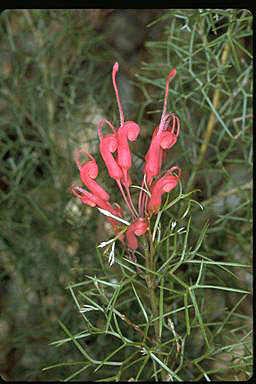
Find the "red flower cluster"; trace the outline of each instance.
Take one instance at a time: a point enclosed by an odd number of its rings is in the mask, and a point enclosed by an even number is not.
[[[136,209],[133,203],[130,192],[131,180],[129,173],[132,163],[132,158],[129,146],[129,141],[136,141],[140,132],[140,128],[138,124],[133,121],[124,121],[124,115],[116,83],[116,75],[118,71],[118,62],[113,65],[112,78],[120,115],[120,126],[117,130],[108,120],[104,119],[100,120],[98,124],[98,134],[100,142],[99,146],[100,152],[108,171],[110,177],[115,180],[128,209],[132,216],[132,222],[131,224],[123,220],[124,211],[116,202],[111,206],[109,194],[95,181],[98,175],[98,167],[93,156],[84,149],[76,150],[74,156],[75,160],[80,173],[80,178],[84,185],[88,188],[89,192],[82,187],[73,185],[71,189],[74,195],[78,197],[83,203],[92,207],[98,207],[101,212],[108,216],[107,219],[111,224],[117,237],[123,227],[122,223],[129,224],[125,233],[128,246],[130,250],[136,250],[138,246],[138,242],[137,237],[144,235],[149,228],[150,215],[155,214],[159,211],[163,194],[169,192],[175,188],[181,176],[181,171],[179,167],[174,166],[170,169],[161,177],[159,177],[165,153],[169,149],[176,143],[180,129],[180,122],[178,117],[174,113],[170,114],[167,110],[167,102],[170,79],[176,75],[176,69],[173,69],[169,74],[166,80],[166,89],[163,110],[159,126],[155,128],[149,149],[145,157],[144,176],[138,200],[138,209]],[[108,125],[111,129],[111,133],[103,136],[102,129],[104,125]],[[81,164],[79,155],[83,152],[89,160]],[[124,234],[120,234],[119,239],[125,244]]]

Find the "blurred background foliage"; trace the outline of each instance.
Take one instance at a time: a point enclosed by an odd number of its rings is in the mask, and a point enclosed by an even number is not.
[[[141,124],[141,138],[132,146],[136,170],[132,176],[135,183],[141,183],[142,161],[149,144],[152,132],[160,117],[167,74],[173,67],[177,67],[177,77],[172,81],[169,101],[171,108],[181,119],[181,134],[165,165],[177,164],[183,169],[182,183],[185,193],[194,187],[199,190],[193,197],[205,207],[203,213],[196,205],[193,209],[193,221],[192,232],[199,236],[204,222],[209,221],[209,229],[199,252],[214,260],[251,264],[252,125],[252,14],[246,9],[204,9],[134,10],[95,9],[91,10],[28,10],[4,11],[0,17],[0,162],[0,290],[0,374],[6,380],[60,380],[72,374],[72,366],[43,372],[43,367],[60,362],[74,362],[82,358],[70,342],[59,348],[48,344],[63,337],[63,331],[58,323],[57,318],[73,332],[82,331],[84,326],[67,286],[84,280],[85,275],[95,276],[101,267],[95,248],[96,243],[108,239],[111,234],[102,217],[93,209],[81,206],[69,191],[71,183],[80,179],[72,155],[74,149],[86,143],[101,167],[99,181],[119,200],[98,154],[96,124],[102,116],[117,124],[118,112],[111,81],[111,70],[115,61],[119,62],[120,91],[126,118]],[[246,295],[242,301],[240,294],[203,290],[203,298],[209,323],[216,321],[225,323],[225,330],[218,335],[218,344],[223,346],[232,344],[233,348],[223,350],[207,361],[205,368],[212,380],[246,380],[250,377],[252,313],[251,300]],[[187,342],[182,379],[195,381],[201,378],[199,360],[202,338],[198,329]],[[225,285],[240,289],[251,290],[251,274],[248,268],[235,268],[232,278],[224,273],[209,272],[209,282],[220,281]],[[107,338],[98,336],[88,341],[88,346],[98,358],[109,346]],[[75,378],[79,380],[102,379],[107,372],[85,371]],[[189,281],[193,270],[184,268],[178,271]],[[226,312],[235,310],[235,321],[228,321]],[[126,373],[125,380],[134,376],[132,369]],[[177,325],[180,333],[184,327]],[[132,309],[126,304],[128,313]]]

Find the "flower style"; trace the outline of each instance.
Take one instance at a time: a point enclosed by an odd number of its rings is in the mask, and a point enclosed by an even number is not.
[[[160,177],[161,168],[167,151],[176,143],[180,130],[180,120],[174,113],[167,112],[167,104],[170,80],[177,74],[175,68],[167,75],[163,110],[159,125],[155,128],[148,151],[145,156],[144,173],[138,201],[138,206],[136,210],[130,193],[131,179],[129,172],[132,166],[132,156],[128,142],[136,141],[140,133],[140,126],[134,121],[125,121],[123,110],[116,83],[116,77],[119,67],[117,61],[112,68],[112,80],[120,116],[120,124],[118,128],[114,127],[110,121],[103,119],[98,122],[99,149],[110,177],[115,180],[132,218],[131,224],[123,219],[125,214],[123,208],[116,203],[110,204],[110,195],[96,181],[98,174],[98,167],[95,158],[83,148],[75,151],[74,158],[80,173],[80,179],[89,191],[80,186],[72,185],[71,190],[74,195],[79,198],[82,203],[89,206],[99,208],[100,212],[106,215],[108,221],[111,225],[116,236],[125,247],[125,237],[128,248],[133,255],[139,245],[138,237],[145,235],[149,230],[151,216],[157,213],[161,207],[163,194],[171,191],[176,187],[182,173],[178,166],[173,166]],[[111,129],[111,133],[103,135],[103,126],[107,126]],[[80,157],[83,153],[88,160],[81,164]]]
[[[131,158],[131,154],[129,146],[128,141],[136,141],[137,138],[140,132],[140,128],[139,125],[132,121],[124,122],[124,115],[119,95],[117,86],[116,85],[116,75],[118,71],[119,66],[117,62],[113,66],[112,76],[112,80],[115,91],[117,101],[120,115],[120,126],[117,133],[118,142],[118,146],[117,150],[118,154],[117,157],[117,161],[123,172],[123,183],[125,187],[129,187],[128,171],[131,167],[132,163]]]

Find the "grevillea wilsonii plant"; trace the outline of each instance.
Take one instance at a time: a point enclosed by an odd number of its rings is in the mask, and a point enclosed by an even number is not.
[[[155,128],[148,151],[145,156],[145,163],[142,178],[142,182],[136,204],[131,196],[130,190],[132,182],[129,172],[132,166],[132,155],[128,142],[134,142],[138,139],[140,132],[140,126],[134,121],[125,121],[123,110],[116,83],[116,75],[118,71],[118,63],[114,63],[112,74],[112,79],[120,115],[120,125],[117,129],[111,122],[105,119],[101,119],[98,124],[99,149],[110,177],[115,180],[127,209],[127,213],[118,203],[111,203],[111,198],[107,191],[97,183],[98,167],[94,157],[83,147],[75,151],[74,158],[80,173],[80,179],[88,190],[81,186],[72,185],[71,190],[74,195],[80,199],[83,204],[96,208],[107,217],[107,221],[111,224],[116,237],[107,242],[101,243],[100,247],[113,243],[110,260],[112,264],[115,240],[119,239],[132,255],[139,246],[138,238],[146,234],[150,227],[150,221],[152,216],[158,213],[161,207],[163,194],[170,192],[176,187],[181,176],[181,169],[177,166],[173,166],[161,175],[161,171],[165,154],[176,143],[180,130],[180,120],[174,113],[167,112],[167,105],[170,80],[176,75],[176,69],[172,69],[166,79],[166,87],[163,110],[159,125]],[[111,132],[103,136],[102,128],[107,125]],[[82,153],[89,159],[81,164],[80,157]],[[130,213],[130,221],[125,220]]]

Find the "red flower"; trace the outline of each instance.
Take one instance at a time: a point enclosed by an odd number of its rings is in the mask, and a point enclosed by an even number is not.
[[[98,134],[100,142],[99,147],[100,152],[108,171],[110,177],[116,181],[122,196],[132,216],[132,224],[123,219],[124,212],[122,208],[117,204],[110,205],[110,196],[96,181],[98,174],[98,167],[93,156],[83,148],[74,152],[74,157],[80,172],[80,178],[89,191],[80,186],[71,185],[71,192],[80,199],[82,203],[92,207],[98,207],[100,212],[106,215],[108,221],[111,225],[116,236],[124,244],[124,235],[119,232],[124,230],[124,225],[127,225],[126,234],[127,244],[133,255],[138,246],[138,241],[137,237],[144,235],[149,229],[151,215],[157,213],[161,207],[162,195],[167,192],[169,192],[175,188],[181,176],[181,171],[179,167],[174,166],[161,177],[153,182],[153,178],[159,176],[165,153],[169,149],[175,144],[179,135],[180,127],[180,122],[178,117],[174,113],[170,114],[167,110],[167,102],[170,79],[176,75],[176,69],[173,69],[169,74],[166,80],[166,86],[163,110],[159,126],[155,128],[149,149],[145,157],[144,176],[138,202],[138,206],[139,214],[134,206],[130,193],[131,180],[129,175],[129,171],[132,165],[132,157],[128,142],[133,142],[138,138],[140,131],[139,125],[133,121],[124,121],[124,115],[116,83],[116,75],[118,71],[118,63],[114,63],[112,74],[113,87],[115,91],[120,117],[120,125],[117,130],[107,119],[101,119],[98,124]],[[104,136],[102,130],[105,124],[111,128],[111,133]],[[89,160],[81,164],[80,157],[83,152]],[[148,195],[146,189],[150,189]]]
[[[100,141],[100,145],[99,147],[101,155],[104,161],[109,173],[110,177],[116,180],[121,180],[123,176],[122,170],[121,169],[117,163],[115,158],[113,157],[113,153],[116,152],[118,144],[117,136],[115,132],[115,130],[111,123],[104,119],[103,119],[99,121],[98,126],[98,134]],[[110,135],[103,137],[102,133],[102,129],[105,124],[106,122],[112,129],[114,133]]]
[[[170,115],[170,114],[166,112],[169,83],[170,79],[176,75],[176,69],[173,69],[169,74],[166,81],[166,90],[163,110],[159,126],[155,130],[153,134],[151,143],[148,151],[145,157],[146,161],[144,171],[146,175],[146,180],[148,185],[150,185],[154,176],[158,176],[159,175],[163,159],[163,151],[172,147],[176,143],[179,133],[180,125],[178,117],[174,114]],[[172,129],[169,125],[172,116]],[[175,128],[177,123],[177,129]]]
[[[152,185],[151,190],[151,197],[147,207],[148,212],[155,213],[157,213],[161,205],[161,200],[163,193],[169,192],[175,188],[181,176],[181,171],[179,167],[175,166],[165,173],[165,175],[159,179]],[[173,174],[174,169],[178,171],[178,175],[173,175]]]
[[[94,180],[98,175],[98,167],[95,160],[91,154],[86,152],[84,149],[79,150],[75,151],[74,156],[77,165],[80,171],[80,177],[82,181],[92,193],[93,194],[99,197],[104,200],[108,201],[110,198],[109,194]],[[84,152],[91,160],[82,164],[80,162],[80,152]]]
[[[96,195],[87,191],[81,187],[80,186],[72,185],[71,188],[72,193],[80,199],[82,203],[90,206],[93,207],[97,206],[97,207],[110,211],[112,208],[110,204],[105,200],[102,199]]]
[[[127,241],[128,243],[128,247],[133,250],[136,250],[138,246],[138,241],[136,237],[137,236],[141,236],[146,233],[146,232],[149,228],[149,224],[147,219],[143,218],[139,218],[133,222],[128,228],[126,232]]]

